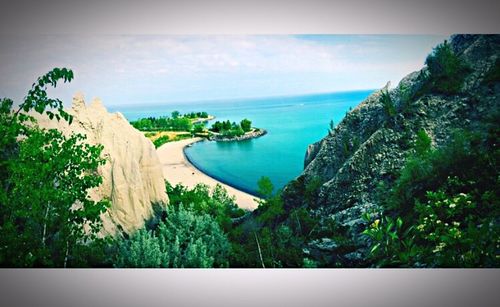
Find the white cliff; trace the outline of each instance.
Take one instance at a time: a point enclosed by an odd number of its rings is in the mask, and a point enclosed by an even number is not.
[[[67,135],[73,133],[80,133],[86,135],[88,144],[102,144],[104,148],[102,155],[107,161],[105,165],[99,167],[98,171],[104,180],[100,186],[89,193],[94,200],[99,200],[105,198],[111,200],[111,207],[102,217],[105,233],[116,234],[118,230],[123,230],[128,233],[132,232],[143,226],[145,220],[152,216],[153,212],[152,204],[156,203],[164,205],[168,203],[162,171],[162,167],[153,144],[140,132],[131,126],[121,113],[109,113],[102,104],[100,100],[96,99],[90,104],[86,105],[82,94],[76,94],[71,109],[66,111],[74,117],[71,125],[64,121],[50,120],[43,116],[36,116],[40,127],[47,128],[57,128]]]

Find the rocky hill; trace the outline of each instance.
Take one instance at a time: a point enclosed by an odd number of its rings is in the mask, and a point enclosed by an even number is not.
[[[103,182],[97,189],[89,192],[94,201],[106,198],[111,201],[111,208],[102,216],[105,233],[114,234],[118,231],[132,232],[144,226],[144,221],[152,216],[153,210],[152,204],[166,205],[168,201],[161,164],[152,143],[133,127],[129,123],[120,113],[109,113],[98,99],[86,105],[82,94],[77,94],[73,99],[73,105],[67,112],[74,116],[71,126],[65,121],[53,121],[36,113],[37,120],[40,126],[46,128],[57,128],[65,134],[81,133],[87,136],[87,142],[91,144],[100,144],[104,146],[103,155],[107,162],[97,170],[103,178]]]
[[[389,85],[371,95],[348,114],[328,136],[316,143],[309,146],[305,159],[305,168],[301,175],[284,188],[283,197],[286,209],[306,207],[311,216],[320,220],[320,227],[333,222],[347,230],[347,234],[355,244],[354,248],[342,251],[336,249],[339,244],[326,237],[309,243],[304,251],[314,259],[325,262],[339,261],[344,265],[361,266],[366,255],[366,238],[360,234],[366,226],[366,222],[361,218],[363,213],[379,212],[384,210],[377,198],[375,191],[380,184],[391,184],[403,166],[407,156],[413,152],[413,145],[418,131],[422,129],[431,137],[433,146],[438,147],[445,143],[456,128],[471,129],[485,118],[493,110],[498,110],[500,103],[500,84],[496,82],[489,82],[492,74],[498,74],[500,55],[500,35],[455,35],[450,40],[450,48],[468,68],[467,72],[455,78],[463,78],[463,83],[456,93],[445,93],[428,86],[429,82],[425,77],[428,73],[428,67],[409,74],[393,90],[388,90]],[[383,96],[386,92],[390,97]]]

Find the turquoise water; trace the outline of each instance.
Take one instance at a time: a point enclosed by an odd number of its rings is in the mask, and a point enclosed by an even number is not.
[[[280,188],[300,174],[303,169],[304,156],[308,145],[321,139],[327,135],[330,119],[336,124],[344,117],[349,108],[356,106],[372,92],[372,90],[357,91],[289,97],[279,97],[225,101],[196,102],[158,106],[141,106],[110,108],[111,111],[120,111],[130,120],[150,116],[168,115],[176,109],[182,113],[194,111],[205,111],[216,116],[218,120],[228,120],[238,122],[244,118],[250,119],[253,126],[266,129],[268,134],[260,138],[236,142],[200,142],[186,149],[186,154],[191,162],[205,173],[235,187],[256,194],[258,178],[268,175],[276,188]]]

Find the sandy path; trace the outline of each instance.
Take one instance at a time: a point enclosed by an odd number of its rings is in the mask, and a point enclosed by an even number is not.
[[[199,183],[203,183],[213,187],[217,184],[221,185],[227,190],[228,194],[236,197],[236,202],[238,206],[244,209],[253,210],[259,205],[255,200],[256,197],[247,193],[220,182],[203,173],[193,166],[186,158],[183,151],[184,147],[202,139],[200,138],[193,138],[174,142],[166,143],[158,148],[157,151],[160,161],[163,167],[163,172],[165,179],[173,185],[180,183],[191,188]]]

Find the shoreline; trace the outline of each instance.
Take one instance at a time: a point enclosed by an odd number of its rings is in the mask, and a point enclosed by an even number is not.
[[[187,157],[184,151],[186,147],[193,144],[204,140],[203,138],[197,137],[179,141],[166,143],[156,149],[159,158],[162,165],[162,169],[165,179],[173,185],[180,183],[192,189],[196,184],[201,183],[206,184],[213,188],[218,184],[225,188],[228,194],[236,198],[236,203],[240,208],[248,210],[255,210],[259,204],[255,201],[258,197],[227,184],[220,181],[203,172],[202,169],[197,168]]]
[[[189,164],[190,164],[195,168],[199,170],[202,173],[216,181],[217,181],[221,184],[223,184],[245,193],[253,196],[256,198],[260,198],[260,197],[247,190],[244,188],[236,186],[226,182],[222,179],[212,175],[208,174],[202,167],[198,165],[193,161],[186,155],[185,150],[190,146],[185,146],[183,149],[183,153],[185,158]],[[206,140],[202,139],[192,143],[190,145],[206,141],[213,142],[217,142],[213,140]]]

